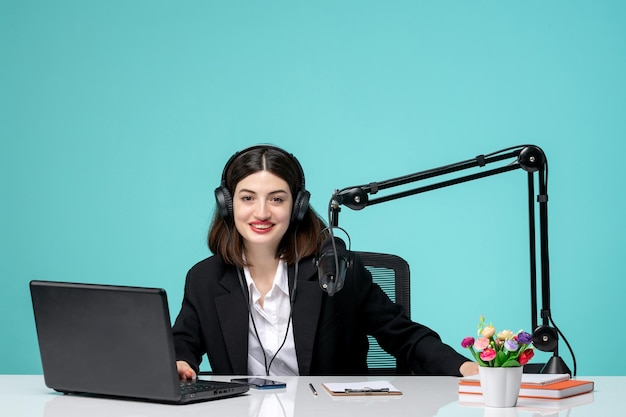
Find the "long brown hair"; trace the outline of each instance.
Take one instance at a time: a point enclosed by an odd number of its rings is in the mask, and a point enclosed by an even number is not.
[[[232,157],[225,166],[222,181],[221,187],[226,187],[231,196],[239,182],[247,176],[260,171],[267,171],[286,181],[289,186],[294,202],[299,191],[304,190],[304,178],[301,167],[296,158],[282,149],[269,145],[260,145],[245,149]],[[291,222],[277,249],[276,258],[281,257],[289,264],[293,264],[298,260],[314,254],[318,248],[318,242],[325,237],[319,237],[325,227],[325,223],[319,215],[309,206],[307,200],[307,208],[303,218],[300,222]],[[208,246],[212,253],[220,255],[226,263],[243,267],[243,239],[235,227],[232,214],[225,219],[216,209],[208,234]]]

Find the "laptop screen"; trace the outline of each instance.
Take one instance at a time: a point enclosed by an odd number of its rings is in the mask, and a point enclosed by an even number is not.
[[[186,383],[182,389],[176,368],[174,347],[166,292],[162,289],[138,287],[41,281],[31,281],[30,287],[45,383],[48,387],[61,392],[92,394],[102,396],[125,397],[153,401],[181,404],[234,396],[248,391],[250,386],[224,381],[198,381],[193,387]]]

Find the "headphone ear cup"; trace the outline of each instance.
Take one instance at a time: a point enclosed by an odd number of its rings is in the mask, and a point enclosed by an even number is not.
[[[222,218],[226,221],[230,219],[232,215],[233,211],[233,202],[232,197],[227,187],[223,186],[223,185],[215,189],[215,195],[217,207],[220,214]]]
[[[301,222],[304,218],[309,207],[310,193],[305,190],[301,190],[296,197],[292,210],[291,219],[291,224],[297,224]]]

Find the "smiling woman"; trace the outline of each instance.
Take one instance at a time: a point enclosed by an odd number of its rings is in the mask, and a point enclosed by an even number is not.
[[[270,145],[259,145],[242,150],[231,157],[224,168],[220,185],[215,191],[217,207],[209,232],[208,244],[214,255],[198,263],[188,272],[182,307],[173,327],[179,375],[183,380],[196,378],[202,355],[206,353],[213,372],[217,374],[265,375],[354,375],[367,374],[368,335],[375,337],[383,348],[416,369],[423,369],[432,374],[467,375],[477,372],[477,366],[440,340],[434,331],[410,320],[403,308],[390,300],[373,279],[356,255],[340,292],[332,296],[320,289],[315,259],[320,240],[328,234],[324,222],[310,206],[302,169],[296,158],[288,152]]]
[[[324,223],[309,205],[310,194],[305,187],[304,173],[300,164],[294,156],[277,147],[265,145],[251,147],[238,152],[229,159],[224,168],[220,186],[215,189],[217,208],[209,233],[208,242],[209,248],[213,253],[221,255],[229,262],[243,268],[243,243],[241,234],[232,233],[234,212],[233,192],[252,191],[245,188],[246,178],[253,174],[272,174],[276,178],[284,182],[271,192],[281,191],[294,202],[289,206],[290,211],[289,224],[292,228],[297,229],[298,233],[285,235],[284,243],[275,249],[289,264],[298,260],[293,247],[299,248],[301,257],[314,253],[316,240],[324,227]],[[247,195],[238,195],[237,198],[246,199]],[[239,183],[244,182],[243,186]]]
[[[237,184],[234,195],[233,206],[235,226],[244,239],[248,266],[255,263],[252,258],[255,258],[254,249],[259,250],[258,255],[265,256],[268,252],[272,255],[277,253],[279,245],[290,224],[292,204],[292,197],[287,182],[267,171],[260,171],[244,178]]]

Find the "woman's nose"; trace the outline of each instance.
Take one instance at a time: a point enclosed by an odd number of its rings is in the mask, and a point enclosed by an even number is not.
[[[254,214],[257,218],[261,219],[265,219],[270,217],[270,213],[268,205],[265,201],[259,200],[258,201],[258,202],[255,206],[255,210]]]

